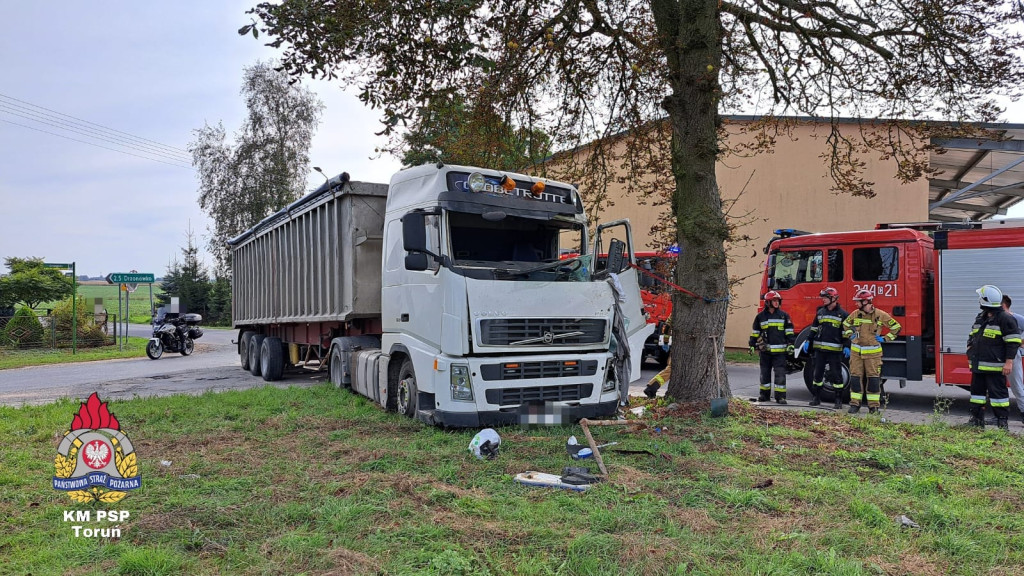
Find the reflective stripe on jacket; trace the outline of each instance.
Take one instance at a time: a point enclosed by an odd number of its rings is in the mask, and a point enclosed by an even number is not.
[[[847,342],[843,335],[842,323],[849,314],[842,307],[837,305],[835,309],[830,311],[826,305],[818,308],[810,329],[810,338],[813,349],[835,352],[841,351]]]
[[[765,351],[772,353],[787,353],[787,347],[793,345],[795,338],[795,331],[790,316],[779,308],[773,313],[769,313],[767,307],[755,316],[749,341],[749,347],[756,347],[759,340],[763,341]]]
[[[1021,343],[1021,335],[1015,319],[1000,308],[989,311],[983,311],[976,317],[968,339],[968,356],[972,372],[980,373],[1001,372],[1003,365],[1008,358],[1014,358]]]
[[[851,340],[851,349],[863,353],[873,353],[867,350],[877,346],[880,352],[880,347],[877,338],[882,332],[884,327],[888,327],[888,333],[883,337],[888,341],[893,341],[902,328],[900,324],[887,313],[876,308],[870,315],[858,309],[848,315],[843,324],[843,336]]]

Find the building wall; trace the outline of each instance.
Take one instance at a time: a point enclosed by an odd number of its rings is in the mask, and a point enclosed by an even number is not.
[[[821,155],[826,148],[827,125],[806,123],[793,128],[793,139],[779,136],[773,152],[746,157],[727,156],[718,163],[716,173],[723,200],[739,197],[730,214],[747,222],[739,232],[752,238],[749,244],[730,246],[729,277],[743,279],[735,288],[726,327],[726,347],[746,348],[751,322],[759,301],[761,275],[766,257],[761,251],[777,228],[792,228],[814,232],[825,232],[870,229],[880,222],[918,222],[928,220],[928,182],[924,179],[905,185],[895,179],[895,164],[890,160],[880,160],[877,155],[862,157],[866,163],[865,178],[874,183],[875,197],[870,199],[832,193],[825,162]],[[614,185],[608,194],[615,204],[602,212],[600,221],[630,218],[637,250],[663,248],[654,245],[650,232],[664,206],[640,205],[636,199],[625,195],[625,185]],[[846,125],[846,130],[857,130],[856,125]]]

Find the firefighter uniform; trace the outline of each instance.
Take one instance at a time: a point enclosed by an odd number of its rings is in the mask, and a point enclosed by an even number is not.
[[[1017,351],[1021,344],[1021,335],[1015,319],[1001,308],[990,308],[983,311],[976,317],[968,339],[968,356],[972,374],[971,392],[971,425],[984,426],[982,412],[987,399],[991,405],[999,427],[1007,428],[1009,400],[1006,378],[1002,372],[1005,360],[1015,358]]]
[[[842,380],[842,363],[843,349],[849,347],[848,339],[844,337],[842,324],[849,314],[842,307],[836,304],[834,309],[829,309],[828,305],[819,307],[811,326],[809,340],[814,351],[814,359],[812,385],[813,405],[820,403],[819,398],[824,385],[824,377],[827,365],[830,370],[833,387],[836,392],[835,403],[836,409],[841,408],[844,384]]]
[[[774,387],[776,403],[786,403],[786,365],[788,353],[792,351],[795,338],[794,326],[789,315],[778,307],[773,313],[766,307],[755,316],[749,343],[750,349],[758,349],[760,353],[760,380],[759,401],[768,401],[771,396],[772,373],[774,370]]]
[[[887,313],[876,308],[870,313],[859,310],[850,313],[843,323],[843,337],[849,339],[851,343],[850,371],[851,375],[850,383],[851,391],[850,398],[851,412],[856,412],[864,399],[865,395],[862,390],[862,383],[866,384],[866,397],[868,405],[873,411],[880,406],[882,355],[882,346],[879,339],[884,328],[888,327],[888,333],[883,337],[887,341],[894,341],[902,326]]]

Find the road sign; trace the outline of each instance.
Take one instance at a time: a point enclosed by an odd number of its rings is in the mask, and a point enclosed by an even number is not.
[[[44,268],[67,269],[69,270],[73,268],[73,263],[44,263],[43,266]]]
[[[155,275],[151,273],[110,273],[105,278],[108,284],[135,283],[155,283]]]

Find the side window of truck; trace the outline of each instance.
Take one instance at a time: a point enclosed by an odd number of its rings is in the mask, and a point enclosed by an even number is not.
[[[899,275],[898,248],[890,247],[858,248],[853,250],[853,281],[890,281],[897,280]]]
[[[440,217],[437,215],[427,215],[425,218],[427,250],[437,255],[441,255],[440,228]],[[435,272],[439,270],[440,266],[439,262],[431,258],[429,261],[429,270]]]
[[[822,252],[818,250],[810,250],[806,251],[780,252],[774,255],[773,265],[771,276],[773,283],[772,287],[776,289],[788,289],[805,282],[820,282],[822,278]]]
[[[844,267],[843,252],[841,249],[828,249],[828,283],[835,283],[843,281],[843,265]]]

